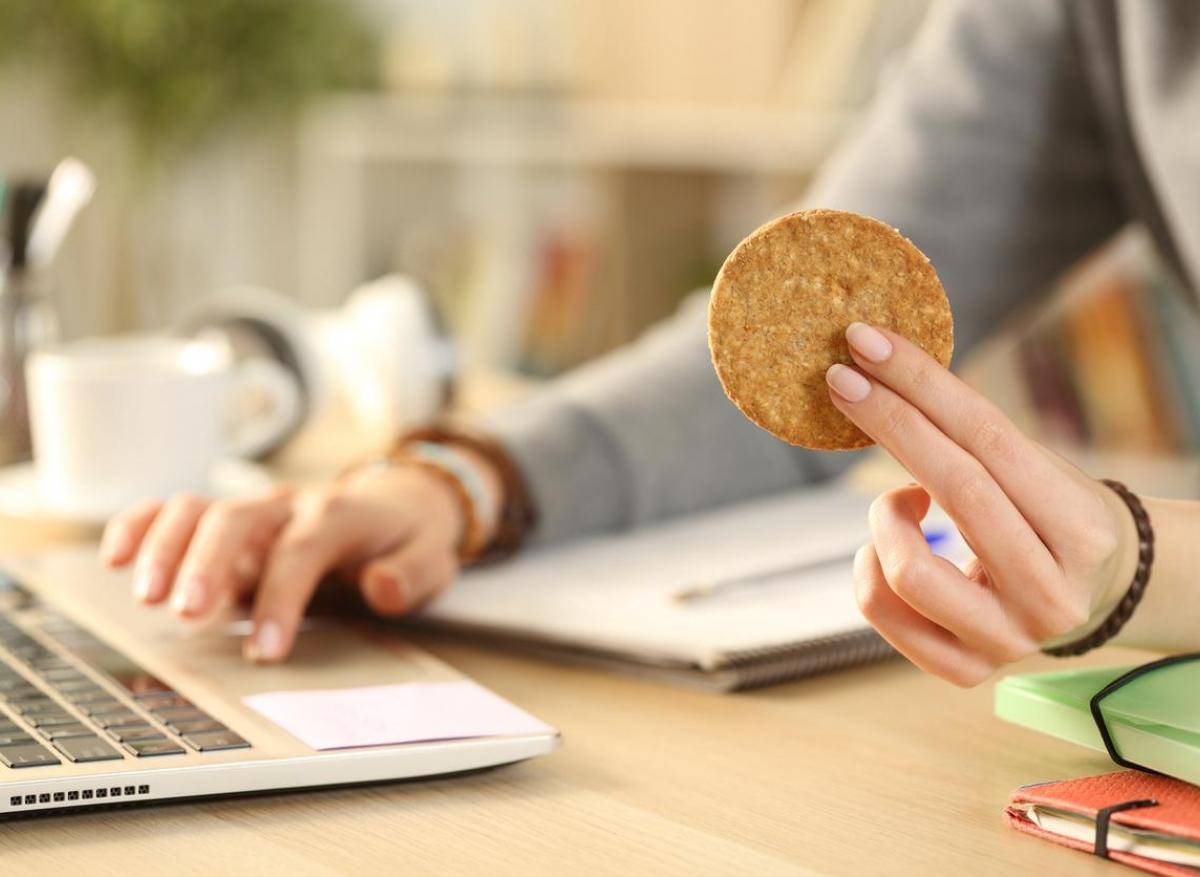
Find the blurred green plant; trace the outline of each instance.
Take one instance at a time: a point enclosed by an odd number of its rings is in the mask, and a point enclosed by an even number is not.
[[[348,0],[0,0],[0,60],[49,64],[83,101],[112,101],[126,117],[143,153],[162,153],[190,145],[234,119],[292,111],[309,96],[326,89],[369,87],[375,83],[378,69],[376,43],[359,5]]]

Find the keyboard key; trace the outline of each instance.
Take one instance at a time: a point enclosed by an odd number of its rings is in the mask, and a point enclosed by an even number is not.
[[[191,706],[190,702],[173,691],[166,691],[135,695],[135,700],[144,707],[151,710],[156,710],[171,707],[178,707]]]
[[[73,665],[55,655],[30,661],[30,665],[44,678],[57,678],[57,674],[67,674],[77,676],[82,675]]]
[[[75,763],[86,763],[102,761],[120,760],[124,757],[118,752],[98,737],[92,736],[57,740],[53,744],[66,758]]]
[[[43,728],[63,726],[78,723],[78,718],[64,712],[60,712],[27,717],[28,723],[39,729]]]
[[[5,701],[11,705],[15,705],[25,702],[47,698],[45,693],[36,687],[26,684],[24,687],[17,688],[3,694],[2,696]]]
[[[165,722],[180,721],[190,721],[211,718],[206,714],[193,706],[178,706],[150,710],[155,717]]]
[[[246,748],[250,748],[250,744],[231,730],[197,733],[183,736],[184,742],[198,751],[205,752]]]
[[[94,736],[95,732],[81,723],[75,723],[59,726],[39,727],[38,732],[41,737],[50,741],[75,737]]]
[[[0,695],[14,690],[31,687],[25,677],[14,674],[7,674],[0,677]]]
[[[65,666],[46,669],[48,668],[38,667],[42,671],[40,675],[48,681],[56,685],[60,683],[66,683],[76,681],[89,681],[89,677],[72,665],[65,664]]]
[[[199,732],[218,731],[228,730],[223,725],[209,718],[202,719],[180,720],[168,723],[167,727],[174,733],[182,735]]]
[[[59,764],[60,760],[48,750],[40,745],[32,743],[5,747],[0,747],[0,762],[11,769],[53,765]]]
[[[144,725],[119,726],[105,730],[111,738],[119,742],[130,742],[155,738],[164,739],[162,732],[158,729],[149,725]]]
[[[103,728],[113,727],[123,725],[144,724],[145,720],[135,712],[125,709],[111,712],[99,713],[94,713],[90,715],[91,720]]]
[[[110,721],[100,726],[106,731],[118,731],[124,729],[143,727],[146,723],[145,719],[138,717],[131,718],[119,721]]]
[[[152,738],[128,742],[123,744],[131,753],[138,757],[150,757],[167,755],[186,754],[184,749],[166,738],[161,736],[156,739]]]
[[[30,644],[18,644],[9,646],[9,650],[17,657],[26,664],[31,665],[35,662],[48,658],[53,657],[53,653],[30,640]]]
[[[34,742],[32,738],[22,731],[14,728],[12,731],[0,731],[0,747],[18,745]]]
[[[89,715],[106,713],[126,709],[123,703],[112,698],[110,694],[104,692],[102,696],[81,701],[69,696],[67,698],[70,702]]]

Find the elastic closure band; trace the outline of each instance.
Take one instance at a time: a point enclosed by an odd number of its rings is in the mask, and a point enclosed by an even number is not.
[[[1154,799],[1141,799],[1129,801],[1103,808],[1097,811],[1096,818],[1096,829],[1093,852],[1097,856],[1104,859],[1110,858],[1109,853],[1108,839],[1111,817],[1116,813],[1129,810],[1158,806],[1158,802]]]
[[[1200,652],[1171,656],[1144,664],[1134,668],[1110,682],[1090,698],[1089,705],[1090,711],[1108,755],[1119,766],[1161,776],[1160,772],[1125,759],[1117,750],[1101,709],[1101,703],[1107,697],[1136,679],[1162,668],[1192,661],[1200,660]]]

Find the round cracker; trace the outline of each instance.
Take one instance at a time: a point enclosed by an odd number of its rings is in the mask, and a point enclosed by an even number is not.
[[[953,322],[946,294],[928,258],[900,232],[877,220],[848,212],[821,209],[794,213],[765,224],[740,243],[727,258],[716,279],[710,303],[708,328],[711,357],[725,392],[748,419],[784,441],[814,449],[847,450],[869,446],[873,441],[833,406],[825,379],[826,370],[834,363],[852,364],[845,336],[846,327],[856,321],[891,329],[918,345],[947,367],[953,350]]]

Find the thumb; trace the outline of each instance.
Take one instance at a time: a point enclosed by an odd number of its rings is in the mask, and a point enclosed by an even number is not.
[[[919,524],[929,512],[933,499],[923,486],[917,483],[909,483],[894,490],[893,492],[904,512],[914,523]]]
[[[422,534],[390,552],[376,558],[365,565],[359,575],[359,588],[366,602],[375,613],[383,616],[396,617],[408,614],[449,585],[458,572],[459,563],[453,548],[440,540]]]

